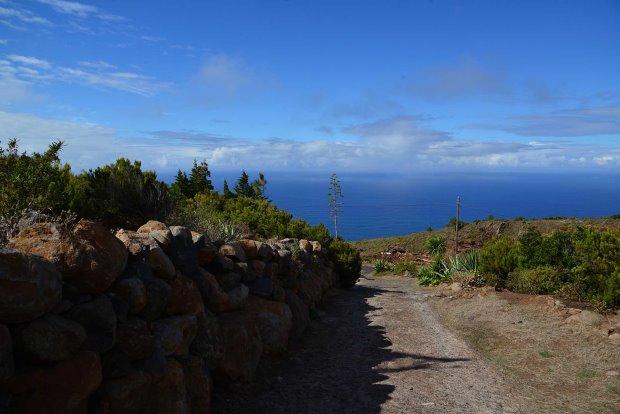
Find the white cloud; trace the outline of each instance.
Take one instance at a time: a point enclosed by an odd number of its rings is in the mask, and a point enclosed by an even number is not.
[[[81,68],[73,68],[55,65],[47,61],[33,57],[17,55],[8,55],[6,60],[0,61],[0,75],[10,76],[17,81],[28,82],[31,86],[45,84],[52,82],[71,83],[92,87],[109,89],[133,93],[145,96],[151,96],[168,88],[169,84],[157,81],[147,76],[137,73],[116,70],[114,66],[106,62],[80,62]]]
[[[4,7],[0,6],[0,23],[17,30],[26,30],[26,26],[31,24],[38,25],[50,26],[51,22],[44,18],[38,16],[27,10],[11,7]]]
[[[49,62],[37,58],[25,56],[17,55],[8,55],[7,58],[13,62],[30,66],[34,66],[46,69],[49,69],[51,66]]]
[[[67,145],[62,154],[63,161],[70,163],[75,171],[92,168],[112,162],[119,157],[141,160],[145,169],[156,169],[161,173],[169,173],[188,166],[195,159],[206,159],[210,166],[221,171],[245,169],[254,170],[331,170],[336,166],[340,169],[351,171],[385,171],[400,172],[418,169],[439,168],[463,169],[482,168],[492,169],[565,168],[620,168],[620,146],[591,146],[566,142],[554,142],[536,141],[528,144],[474,140],[457,140],[444,133],[424,127],[418,117],[398,117],[352,127],[346,131],[355,137],[351,140],[316,140],[299,141],[288,139],[267,139],[259,140],[217,135],[196,131],[161,131],[145,132],[133,137],[120,136],[115,129],[92,124],[54,120],[27,114],[0,112],[0,139],[18,138],[23,150],[44,150],[50,142],[57,139],[65,141]]]
[[[3,46],[8,44],[8,40],[4,39],[0,39],[0,45],[4,45]]]
[[[122,16],[120,16],[103,12],[95,6],[77,2],[62,0],[37,0],[41,3],[49,6],[58,13],[65,14],[80,18],[86,18],[94,16],[102,20],[111,21],[122,21],[126,19]]]

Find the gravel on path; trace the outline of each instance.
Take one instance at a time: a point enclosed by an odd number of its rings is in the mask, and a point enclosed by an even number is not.
[[[502,376],[464,342],[442,326],[436,313],[423,293],[416,288],[412,279],[387,277],[375,278],[364,276],[351,291],[332,291],[319,310],[319,319],[313,322],[301,341],[293,345],[284,358],[264,360],[259,367],[254,383],[215,388],[214,408],[215,413],[370,413],[510,413],[531,412],[517,404]]]

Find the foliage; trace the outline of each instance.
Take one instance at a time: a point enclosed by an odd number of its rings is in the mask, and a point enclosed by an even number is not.
[[[415,275],[417,270],[417,268],[414,262],[410,261],[402,261],[400,262],[396,262],[393,266],[393,271],[397,274],[403,274],[408,271],[410,274]]]
[[[515,292],[533,294],[548,294],[555,293],[559,288],[561,284],[561,275],[559,270],[555,267],[546,265],[538,267],[526,269],[518,269],[510,273],[506,282],[506,287]]]
[[[179,169],[175,177],[175,181],[172,185],[172,192],[181,194],[186,198],[192,198],[195,194],[213,191],[213,186],[210,178],[212,173],[209,171],[208,164],[203,160],[199,165],[195,159],[189,176],[184,172]]]
[[[328,188],[328,205],[330,209],[330,213],[334,221],[335,238],[338,238],[338,224],[339,214],[344,203],[342,201],[343,196],[341,188],[340,181],[337,175],[334,173],[330,176],[330,180]]]
[[[448,276],[444,273],[444,269],[440,257],[436,256],[434,260],[430,265],[424,266],[418,269],[418,280],[421,285],[428,285],[435,286],[443,282]]]
[[[375,261],[373,265],[374,271],[377,273],[381,273],[391,271],[392,269],[390,265],[386,260],[382,258]]]
[[[169,214],[173,206],[173,202],[166,184],[158,180],[155,171],[142,171],[140,161],[132,162],[125,158],[120,158],[114,163],[82,173],[72,178],[67,190],[70,202],[69,207],[81,217],[93,218],[104,222],[111,227],[123,227],[136,228],[149,219],[162,220]]]
[[[70,165],[61,166],[59,156],[58,156],[64,144],[60,141],[53,142],[43,154],[35,152],[29,155],[24,152],[19,154],[17,139],[10,139],[6,148],[0,147],[0,204],[0,215],[14,215],[25,210],[38,210],[49,209],[55,212],[59,211],[66,207],[66,198],[64,192],[64,187],[70,176]]]
[[[620,232],[602,231],[586,229],[582,239],[576,241],[575,248],[578,264],[573,270],[573,282],[590,298],[605,302],[614,307],[620,306]]]
[[[480,253],[480,260],[479,267],[488,284],[495,285],[503,285],[508,277],[509,273],[516,269],[518,262],[518,255],[514,243],[507,237],[502,237],[492,241],[484,246]]]
[[[444,253],[446,249],[446,241],[445,237],[439,236],[434,237],[430,238],[426,241],[426,247],[431,255],[439,255]]]
[[[359,251],[356,249],[349,243],[340,239],[335,239],[331,244],[329,249],[330,259],[334,262],[336,270],[340,277],[340,285],[344,288],[349,288],[353,287],[359,278],[362,266],[362,260]]]
[[[263,173],[259,173],[259,178],[250,183],[249,176],[244,169],[234,186],[234,197],[243,197],[258,200],[268,201],[265,192],[267,181]],[[225,186],[224,193],[230,192],[230,190],[226,191],[228,185],[225,181]]]

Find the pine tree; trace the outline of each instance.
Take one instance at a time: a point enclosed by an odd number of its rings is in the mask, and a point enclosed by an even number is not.
[[[191,197],[199,193],[205,193],[213,190],[213,186],[211,180],[210,181],[211,174],[208,168],[207,162],[204,159],[199,165],[195,159],[191,170],[189,178],[189,187],[192,193]]]
[[[193,197],[194,194],[191,194],[190,181],[186,173],[179,169],[175,177],[175,181],[173,185],[184,197],[189,198]]]
[[[249,177],[247,173],[243,170],[241,175],[237,181],[234,187],[235,192],[236,196],[246,197],[251,198],[255,198],[255,192],[253,188],[249,182]]]
[[[223,194],[224,198],[228,199],[229,198],[233,198],[234,196],[234,195],[230,189],[226,180],[224,180],[223,187]]]

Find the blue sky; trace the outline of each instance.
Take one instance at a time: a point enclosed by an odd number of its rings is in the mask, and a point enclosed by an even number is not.
[[[143,166],[165,174],[190,167],[193,159],[206,159],[213,170],[387,172],[404,173],[439,170],[566,171],[620,171],[620,1],[601,1],[399,1],[395,0],[321,1],[128,1],[0,0],[0,140],[17,137],[23,150],[42,150],[55,138],[67,142],[62,157],[77,171],[108,163],[121,156],[142,160]]]

